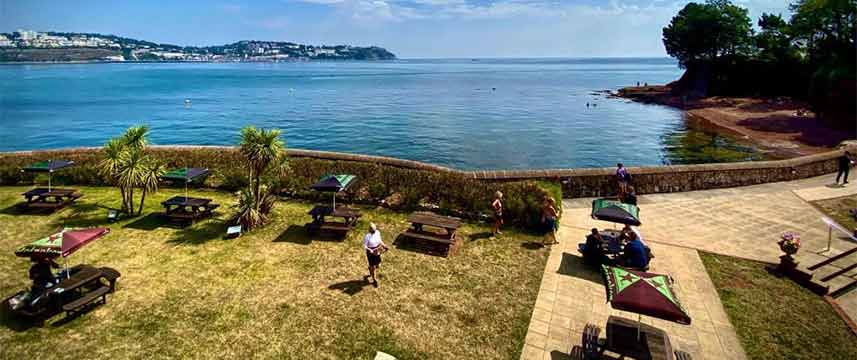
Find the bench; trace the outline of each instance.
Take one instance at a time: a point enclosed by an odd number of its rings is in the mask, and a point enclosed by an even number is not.
[[[106,295],[112,291],[109,286],[102,286],[94,290],[85,294],[81,297],[73,301],[62,306],[62,310],[66,312],[67,316],[71,316],[88,306],[88,305],[97,303],[106,304]]]
[[[112,268],[108,267],[102,267],[98,269],[101,271],[102,277],[108,281],[110,290],[111,293],[115,292],[115,286],[116,280],[122,275],[118,271]]]
[[[676,360],[692,360],[692,356],[690,354],[683,351],[678,350],[674,352]]]
[[[601,329],[597,326],[592,324],[586,324],[582,336],[582,345],[581,343],[582,350],[582,359],[585,360],[599,359],[601,356],[599,337]]]
[[[344,223],[334,222],[326,222],[318,226],[318,230],[325,231],[343,232],[347,232],[351,230],[352,226]]]
[[[454,244],[455,242],[446,235],[436,234],[430,232],[422,231],[419,232],[412,229],[409,229],[401,234],[407,237],[419,239],[447,244]]]

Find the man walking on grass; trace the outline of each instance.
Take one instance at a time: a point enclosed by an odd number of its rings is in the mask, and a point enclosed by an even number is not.
[[[850,166],[855,163],[850,159],[850,153],[846,150],[843,155],[838,158],[838,172],[836,178],[836,182],[838,185],[840,177],[844,175],[843,184],[848,184],[848,177],[850,169]]]

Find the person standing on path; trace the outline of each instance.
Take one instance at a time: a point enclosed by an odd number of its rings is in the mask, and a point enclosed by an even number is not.
[[[843,155],[838,158],[838,172],[836,178],[836,184],[838,184],[841,176],[844,175],[843,184],[848,184],[848,178],[850,167],[855,162],[850,159],[850,153],[846,150]]]
[[[376,277],[376,273],[382,260],[380,255],[388,250],[386,244],[382,241],[380,232],[374,223],[370,223],[368,232],[364,237],[363,246],[366,252],[368,263],[369,276],[366,277],[372,277],[372,285],[377,288],[378,284]]]
[[[627,194],[627,188],[630,181],[630,175],[624,167],[622,163],[617,163],[616,177],[618,185],[617,195],[619,200],[623,202],[626,192]]]
[[[558,210],[557,212],[555,201],[553,198],[549,196],[545,198],[542,213],[542,221],[545,227],[545,234],[543,240],[543,245],[553,245],[558,243],[556,236],[557,228]]]
[[[492,231],[492,235],[495,236],[502,233],[499,228],[503,225],[503,206],[502,202],[503,194],[499,191],[495,191],[495,198],[492,203],[492,207],[494,212],[494,223]]]

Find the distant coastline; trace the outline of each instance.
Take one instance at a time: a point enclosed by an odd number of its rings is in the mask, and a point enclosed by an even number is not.
[[[228,44],[208,46],[181,46],[169,44],[163,44],[111,35],[83,33],[42,32],[23,30],[10,33],[0,33],[0,63],[42,63],[109,62],[159,61],[176,62],[266,62],[320,60],[389,60],[396,59],[396,55],[383,48],[375,46],[366,47],[347,45],[310,45],[291,42],[246,40]]]

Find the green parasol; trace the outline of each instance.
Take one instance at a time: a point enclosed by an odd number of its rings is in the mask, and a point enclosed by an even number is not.
[[[48,184],[48,191],[52,190],[51,189],[51,184],[52,172],[69,167],[74,166],[74,161],[64,160],[46,160],[44,161],[40,161],[23,168],[22,171],[27,172],[47,172],[49,177]]]
[[[629,225],[640,226],[641,224],[639,217],[639,209],[636,205],[626,204],[615,200],[607,199],[597,199],[592,201],[592,210],[591,214],[592,218],[600,220]]]

